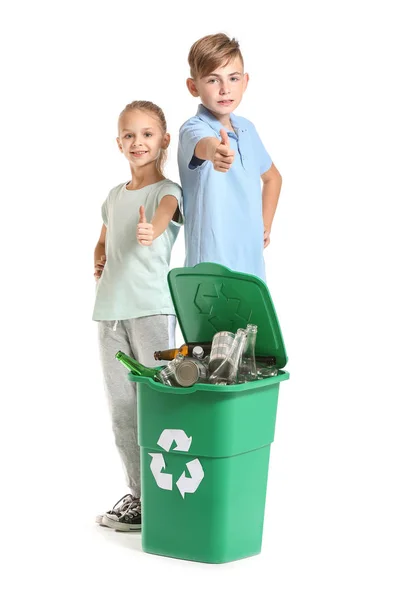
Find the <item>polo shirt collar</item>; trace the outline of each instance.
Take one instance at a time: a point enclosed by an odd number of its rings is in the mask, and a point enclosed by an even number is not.
[[[198,108],[197,114],[202,120],[206,122],[219,134],[221,129],[222,128],[226,129],[221,123],[204,105],[200,104]],[[230,115],[230,119],[234,128],[237,130],[240,128],[238,121],[235,115],[232,112]],[[233,132],[227,130],[228,134]]]

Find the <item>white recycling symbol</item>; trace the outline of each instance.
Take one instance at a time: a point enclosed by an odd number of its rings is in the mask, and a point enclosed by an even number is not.
[[[204,477],[204,472],[201,463],[197,458],[185,464],[191,476],[187,478],[184,470],[176,483],[183,499],[186,493],[193,493],[196,491]],[[174,441],[176,444],[174,451],[188,452],[192,442],[192,437],[188,437],[184,431],[179,429],[165,429],[161,434],[157,443],[161,447],[168,453]],[[173,479],[171,474],[162,472],[166,468],[163,453],[148,453],[152,458],[150,467],[158,487],[167,490],[173,490]]]

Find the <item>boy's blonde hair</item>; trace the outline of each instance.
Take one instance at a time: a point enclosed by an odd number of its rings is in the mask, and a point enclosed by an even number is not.
[[[161,129],[163,134],[167,133],[167,126],[166,119],[164,113],[161,108],[157,105],[149,101],[134,101],[126,105],[126,106],[119,116],[119,121],[126,112],[133,110],[139,110],[150,113],[158,118]],[[167,157],[167,150],[162,148],[160,151],[160,154],[156,161],[156,168],[159,173],[163,176],[163,170]]]
[[[226,34],[220,33],[219,34],[209,35],[202,38],[193,44],[189,53],[188,60],[190,67],[190,74],[193,79],[201,78],[207,76],[220,66],[224,66],[232,60],[239,56],[243,64],[243,58],[240,50],[238,41],[234,38],[230,39]]]

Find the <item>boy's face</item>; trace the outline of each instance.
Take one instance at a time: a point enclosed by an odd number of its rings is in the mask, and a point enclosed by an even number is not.
[[[240,58],[238,57],[224,66],[220,66],[212,73],[207,76],[199,78],[187,80],[187,86],[191,94],[196,97],[200,97],[203,105],[218,118],[232,113],[240,103],[244,92],[246,90],[249,78],[247,74],[243,73],[243,64]]]
[[[158,119],[150,113],[137,109],[127,111],[120,117],[119,124],[119,135],[117,142],[120,150],[133,167],[142,167],[154,161],[158,158],[161,149],[167,149],[170,139],[169,134],[163,134]]]

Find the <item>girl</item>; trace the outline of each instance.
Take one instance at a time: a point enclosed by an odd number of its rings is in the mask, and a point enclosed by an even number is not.
[[[111,190],[102,207],[103,224],[94,255],[97,286],[93,319],[99,322],[99,334],[101,361],[110,409],[115,440],[125,468],[130,493],[125,496],[108,512],[97,517],[97,523],[119,530],[136,530],[141,528],[140,481],[140,460],[137,431],[136,385],[128,380],[125,367],[114,358],[119,349],[148,366],[153,365],[155,348],[174,347],[175,323],[174,309],[168,288],[167,280],[171,251],[182,223],[182,192],[179,186],[164,177],[162,170],[170,137],[166,130],[166,121],[162,110],[151,102],[137,101],[127,105],[120,115],[118,123],[118,147],[130,164],[131,181],[119,185]]]

